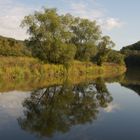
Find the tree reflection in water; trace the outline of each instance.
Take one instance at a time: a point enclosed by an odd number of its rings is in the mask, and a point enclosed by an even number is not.
[[[19,124],[20,124],[21,128],[27,131],[35,133],[39,136],[41,136],[52,137],[56,132],[60,132],[64,133],[70,130],[71,127],[75,125],[87,123],[97,119],[97,115],[99,112],[99,107],[107,107],[109,103],[113,100],[107,89],[104,81],[102,78],[98,78],[95,83],[88,84],[84,84],[72,85],[68,82],[64,82],[64,84],[60,86],[56,86],[48,87],[43,89],[37,90],[31,93],[31,96],[24,101],[23,105],[25,109],[24,112],[24,117],[20,117],[18,120]]]

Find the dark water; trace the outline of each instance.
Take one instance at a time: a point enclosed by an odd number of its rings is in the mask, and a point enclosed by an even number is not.
[[[100,77],[94,81],[89,82],[85,82],[75,85],[66,80],[63,85],[56,85],[33,91],[27,92],[15,91],[11,91],[3,93],[0,93],[0,140],[47,140],[45,139],[52,140],[126,140],[140,140],[140,74],[140,70],[134,71],[134,70],[128,72],[121,77],[116,78],[112,79],[104,79]]]

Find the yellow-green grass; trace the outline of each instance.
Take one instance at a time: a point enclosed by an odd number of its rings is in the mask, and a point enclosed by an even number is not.
[[[5,89],[10,90],[16,89],[20,90],[21,89],[28,90],[43,87],[50,85],[57,84],[61,84],[67,79],[73,83],[78,83],[82,81],[95,79],[98,77],[108,78],[111,77],[115,77],[124,73],[126,70],[125,66],[121,66],[116,64],[110,64],[106,63],[101,66],[97,66],[97,65],[90,62],[86,62],[72,61],[70,65],[68,70],[67,72],[65,68],[63,65],[45,64],[42,62],[34,58],[26,57],[0,57],[0,89],[3,89],[4,87],[8,87]]]
[[[68,70],[67,72],[65,68],[63,65],[45,64],[42,62],[34,58],[24,57],[0,57],[0,76],[3,80],[3,78],[10,79],[19,79],[42,78],[52,78],[70,76],[68,77],[84,76],[105,75],[117,75],[122,73],[126,70],[125,66],[121,66],[121,65],[106,63],[102,65],[104,66],[97,66],[97,65],[90,62],[86,62],[72,61],[70,65]]]
[[[50,78],[43,80],[45,79],[35,79],[25,80],[25,79],[17,81],[5,80],[0,80],[0,91],[1,93],[15,90],[20,91],[32,91],[38,89],[49,87],[49,86],[60,85],[65,84],[63,83],[68,82],[74,85],[76,84],[83,83],[92,83],[92,82],[94,83],[96,79],[100,77],[101,76],[89,77],[81,76],[83,77],[76,77],[76,78],[74,77],[70,79],[54,78]],[[102,77],[105,81],[110,83],[111,82],[123,82],[121,81],[123,76],[124,75],[114,76],[116,75],[109,77]]]

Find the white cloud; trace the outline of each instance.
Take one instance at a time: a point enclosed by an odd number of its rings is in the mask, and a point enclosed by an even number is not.
[[[107,16],[104,8],[102,7],[103,8],[99,8],[98,5],[95,9],[95,7],[91,8],[89,8],[89,5],[83,2],[82,2],[78,4],[74,3],[71,4],[71,10],[70,12],[74,15],[79,16],[83,18],[86,18],[92,20],[96,20],[101,27],[106,30],[111,30],[115,28],[121,28],[123,26],[123,22],[117,18],[109,17]],[[96,2],[93,4],[97,5]]]
[[[25,29],[20,28],[20,24],[25,15],[27,15],[36,9],[38,9],[38,7],[33,7],[30,5],[24,5],[18,2],[16,1],[18,0],[0,0],[0,10],[1,8],[0,17],[0,35],[11,37],[18,39],[23,39],[27,38],[27,35]],[[99,5],[95,0],[89,0],[89,3],[83,0],[81,0],[79,3],[67,1],[67,5],[69,5],[69,8],[62,13],[65,13],[70,12],[71,14],[75,16],[79,16],[83,18],[87,18],[91,20],[97,20],[97,22],[101,25],[102,29],[109,30],[111,30],[115,28],[119,28],[122,27],[123,23],[123,22],[116,18],[110,17],[107,16],[104,8],[100,6]],[[91,1],[92,1],[92,4],[90,4]],[[62,7],[61,11],[63,9]],[[93,2],[94,1],[94,4]]]
[[[104,109],[105,112],[109,113],[114,111],[120,109],[120,106],[117,104],[109,104],[107,108]]]
[[[26,98],[30,96],[30,94],[29,94],[30,92],[24,92],[16,91],[12,91],[10,92],[0,93],[0,111],[2,112],[1,114],[0,121],[3,114],[4,115],[14,117],[18,117],[20,115],[23,108],[22,104],[25,99]]]
[[[108,30],[111,30],[115,28],[121,28],[122,27],[124,23],[118,19],[116,18],[108,18],[104,21],[103,26],[104,28]]]
[[[31,8],[25,7],[25,6],[18,3],[14,0],[4,0],[6,1],[0,0],[0,7],[1,11],[0,16],[0,33],[1,35],[15,38],[20,39],[25,39],[27,37],[26,32],[25,30],[20,28],[20,24],[25,15],[29,14],[32,10]]]
[[[103,11],[99,10],[100,9],[96,9],[92,8],[94,9],[89,8],[88,4],[84,3],[80,3],[78,4],[72,3],[71,6],[71,11],[70,12],[74,15],[79,16],[83,18],[87,18],[93,20],[93,19],[97,19],[103,16],[104,15]]]

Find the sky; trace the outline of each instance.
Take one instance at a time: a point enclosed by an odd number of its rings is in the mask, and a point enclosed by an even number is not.
[[[26,34],[26,30],[21,28],[20,24],[24,16],[31,14],[36,10],[41,10],[42,7],[53,8],[57,8],[57,9],[60,15],[61,14],[69,13],[75,16],[79,16],[83,18],[87,18],[91,20],[96,20],[97,22],[101,27],[104,36],[105,35],[109,35],[115,43],[116,45],[115,49],[119,50],[120,49],[124,46],[134,43],[140,40],[140,20],[138,16],[139,16],[140,10],[140,0],[0,0],[0,35],[1,35],[18,39],[23,40],[29,36]]]

